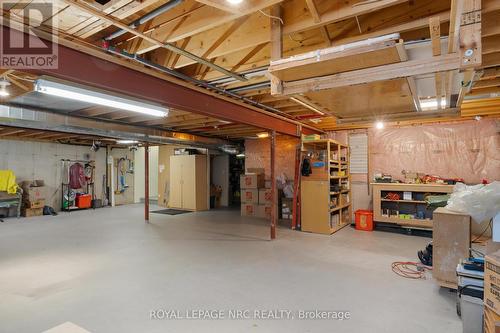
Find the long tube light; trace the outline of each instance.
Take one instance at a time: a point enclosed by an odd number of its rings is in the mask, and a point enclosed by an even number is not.
[[[309,104],[297,98],[293,97],[290,98],[290,99],[295,102],[303,106],[316,113],[321,115],[325,115],[325,113],[321,111]]]
[[[34,90],[41,93],[50,95],[104,106],[148,115],[158,117],[166,117],[169,111],[168,108],[123,97],[121,97],[108,93],[96,91],[90,88],[78,85],[68,82],[50,80],[43,78],[35,81]]]

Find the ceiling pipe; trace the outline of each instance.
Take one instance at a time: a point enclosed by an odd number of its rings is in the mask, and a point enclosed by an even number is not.
[[[172,0],[164,4],[147,14],[136,20],[129,25],[129,27],[134,29],[152,19],[168,11],[181,4],[185,0]],[[128,32],[125,30],[121,29],[104,38],[109,41],[120,36]]]
[[[132,54],[108,45],[106,50],[111,53],[140,63],[146,66],[156,69],[160,71],[202,87],[239,100],[270,112],[276,113],[289,119],[289,115],[279,110],[264,104],[255,101],[251,99],[237,94],[229,90],[221,88],[202,80],[199,80],[182,73],[164,66],[157,64],[141,57],[136,54]]]
[[[234,93],[240,92],[253,90],[265,88],[269,88],[270,86],[270,81],[265,81],[267,82],[263,82],[245,86],[228,89],[227,91]]]

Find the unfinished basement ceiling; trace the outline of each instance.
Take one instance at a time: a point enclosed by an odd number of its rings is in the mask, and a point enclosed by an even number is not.
[[[136,55],[165,68],[199,80],[210,82],[222,89],[238,88],[237,94],[271,108],[272,112],[324,130],[336,129],[336,117],[344,118],[372,115],[381,116],[404,112],[416,112],[414,103],[420,99],[435,98],[437,89],[428,88],[435,85],[433,77],[416,77],[413,83],[401,79],[358,86],[336,88],[325,94],[310,91],[307,95],[313,109],[295,101],[288,96],[271,96],[265,71],[270,62],[271,44],[271,21],[268,16],[272,5],[280,4],[282,9],[283,29],[283,58],[332,46],[336,46],[398,32],[404,44],[430,40],[430,18],[439,17],[442,55],[448,52],[447,36],[450,30],[450,0],[417,0],[413,1],[389,0],[383,3],[355,1],[351,2],[324,0],[305,1],[301,0],[248,0],[240,7],[231,7],[220,1],[198,1],[192,0],[168,1],[148,0],[144,1],[112,0],[104,5],[82,1],[57,0],[58,10],[52,18],[59,23],[58,29],[65,34],[60,36],[76,46],[94,44],[96,52],[103,52],[102,39],[108,39],[111,45],[132,55]],[[83,116],[112,119],[147,126],[158,126],[205,135],[233,138],[240,138],[257,133],[260,129],[240,124],[228,124],[214,118],[193,114],[184,110],[173,110],[171,118],[165,121],[139,119],[126,114],[106,113],[91,108],[73,111]],[[495,0],[484,0],[482,6],[483,66],[489,74],[488,79],[474,84],[470,93],[484,95],[493,102],[496,93],[500,93],[500,87],[496,81],[500,61],[500,50],[497,41],[500,34],[497,23],[500,16],[500,7]],[[99,15],[104,15],[127,25],[135,22],[132,30],[117,34],[121,30]],[[396,52],[368,58],[383,63],[399,62]],[[9,11],[22,16],[22,9],[30,9],[30,3],[19,1]],[[250,77],[248,81],[241,81],[222,72],[229,71],[237,77],[261,68],[257,75]],[[455,74],[452,89],[456,101],[461,78]],[[170,43],[191,55],[163,47],[154,40]],[[407,57],[413,59],[413,47],[406,45]],[[159,8],[165,8],[152,18],[151,12]],[[317,106],[319,111],[326,111],[324,116],[314,110]],[[363,94],[363,102],[355,97]],[[431,47],[426,47],[426,52],[432,52]],[[136,31],[145,32],[140,36]],[[358,63],[356,68],[364,68]]]

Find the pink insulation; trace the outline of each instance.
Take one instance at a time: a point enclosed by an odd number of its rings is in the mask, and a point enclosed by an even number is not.
[[[454,123],[422,125],[417,127],[389,128],[380,130],[374,129],[369,129],[370,175],[372,179],[374,173],[387,173],[398,179],[403,179],[402,170],[406,170],[449,178],[461,178],[470,183],[477,183],[484,179],[491,181],[500,179],[500,137],[496,120],[485,119],[478,121],[470,121]]]

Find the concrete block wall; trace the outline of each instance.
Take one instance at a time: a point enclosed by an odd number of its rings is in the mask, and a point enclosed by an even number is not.
[[[128,187],[124,192],[119,193],[115,193],[115,205],[121,205],[130,204],[134,203],[135,173],[137,172],[134,167],[133,173],[125,173],[125,182]],[[121,158],[127,158],[133,162],[134,162],[134,155],[135,153],[127,148],[113,148],[110,152],[110,156],[112,156],[114,161],[113,165],[114,171],[113,173],[114,177],[114,188],[109,191],[116,191],[117,187],[117,170],[116,165],[117,161]]]
[[[95,191],[97,199],[102,197],[102,177],[105,173],[106,160],[105,149],[102,149],[97,152],[91,152],[88,146],[80,146],[41,142],[13,140],[0,140],[0,169],[10,169],[14,171],[18,183],[25,180],[36,180],[43,179],[48,190],[48,196],[46,199],[46,204],[59,211],[61,207],[61,190],[62,174],[61,159],[85,159],[85,155],[89,154],[91,159],[96,160],[96,167],[95,174],[96,180]]]

